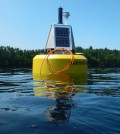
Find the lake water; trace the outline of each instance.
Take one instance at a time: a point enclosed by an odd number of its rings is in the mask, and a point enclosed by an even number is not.
[[[16,69],[12,70],[0,70],[0,134],[38,134],[42,133],[47,134],[120,134],[120,69],[88,69],[88,78],[78,77],[74,79],[65,75],[59,76],[54,76],[54,79],[42,80],[32,78],[31,70],[27,69]],[[64,81],[60,82],[60,77]]]

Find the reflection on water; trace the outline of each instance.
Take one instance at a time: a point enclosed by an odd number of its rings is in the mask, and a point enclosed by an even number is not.
[[[120,123],[120,69],[89,69],[88,74],[88,78],[84,75],[79,76],[75,76],[63,74],[56,75],[42,76],[42,78],[39,76],[33,76],[32,78],[31,70],[25,69],[14,69],[10,70],[0,70],[0,134],[9,134],[7,133],[16,134],[25,134],[29,133],[34,134],[40,133],[51,134],[73,134],[73,133],[77,134],[81,133],[82,134],[120,134],[120,129],[119,125]]]
[[[63,121],[69,120],[70,116],[71,108],[75,105],[71,103],[73,102],[72,101],[71,96],[74,94],[65,92],[64,93],[56,92],[54,95],[56,103],[54,104],[56,105],[49,106],[46,110],[45,112],[46,116],[50,122],[54,122]]]
[[[63,84],[61,85],[68,84],[80,84],[78,85],[82,84],[86,84],[87,82],[87,74],[83,74],[79,75],[69,74],[70,75],[67,74],[60,73],[56,74],[51,74],[42,76],[40,75],[33,75],[33,79],[36,80],[42,80],[49,81],[47,80],[52,81],[56,84],[56,83],[59,84]]]
[[[45,114],[49,122],[60,123],[58,122],[64,121],[68,121],[70,117],[71,110],[74,106],[73,102],[72,101],[72,96],[74,96],[76,92],[81,92],[83,91],[82,86],[78,86],[72,85],[77,83],[86,84],[87,80],[87,78],[85,74],[80,77],[76,76],[77,77],[73,77],[69,75],[65,74],[58,74],[52,75],[54,74],[46,76],[45,76],[41,78],[40,76],[35,76],[33,77],[35,86],[34,88],[34,92],[35,96],[45,96],[51,99],[55,100],[55,101],[54,105],[50,105],[45,111]]]

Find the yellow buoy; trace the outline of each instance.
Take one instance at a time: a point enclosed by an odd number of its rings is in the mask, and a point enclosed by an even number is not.
[[[45,49],[46,53],[47,54],[36,55],[33,59],[33,66],[32,70],[33,74],[33,78],[36,75],[40,76],[41,78],[46,77],[52,74],[64,73],[65,74],[77,76],[82,76],[87,75],[87,60],[84,55],[79,53],[80,54],[75,53],[75,45],[73,35],[72,26],[65,24],[62,23],[62,17],[63,13],[62,10],[64,10],[60,7],[58,10],[58,24],[55,24],[51,25],[50,31],[48,37]],[[71,16],[70,15],[67,11],[65,14],[64,12],[64,17],[66,17]]]

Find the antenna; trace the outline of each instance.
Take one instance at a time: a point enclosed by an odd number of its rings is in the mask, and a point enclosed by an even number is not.
[[[63,14],[64,18],[64,21],[66,22],[64,22],[67,26],[68,22],[67,24],[68,17],[70,16],[70,13],[68,12],[64,12]]]

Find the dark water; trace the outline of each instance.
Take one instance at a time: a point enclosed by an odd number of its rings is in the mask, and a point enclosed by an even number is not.
[[[38,134],[42,133],[47,134],[120,134],[120,69],[89,69],[88,74],[87,83],[72,83],[62,83],[58,79],[56,83],[54,80],[45,80],[47,81],[39,80],[33,80],[31,70],[25,69],[16,69],[12,70],[0,70],[0,134]]]

